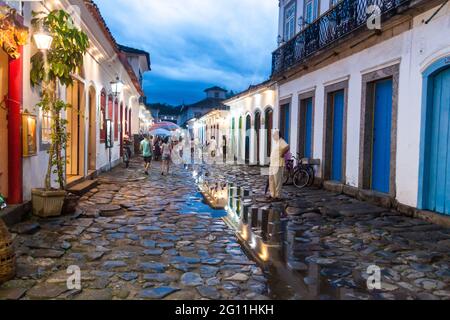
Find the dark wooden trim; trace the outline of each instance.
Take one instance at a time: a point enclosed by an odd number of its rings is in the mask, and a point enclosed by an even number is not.
[[[393,82],[392,111],[391,144],[390,151],[391,151],[390,166],[390,189],[389,194],[392,198],[396,198],[396,165],[397,143],[397,129],[398,107],[399,81],[400,65],[396,64],[362,75],[362,82],[361,107],[361,116],[359,163],[359,180],[358,185],[360,189],[367,190],[371,189],[372,144],[373,126],[373,115],[375,87],[375,83],[380,80],[392,78]]]
[[[281,135],[281,123],[282,119],[281,114],[282,107],[288,105],[289,110],[289,114],[290,118],[289,121],[292,122],[292,95],[291,97],[280,100],[279,104],[278,115],[278,129],[280,132],[280,137]],[[292,127],[290,122],[289,124],[289,139],[287,140],[291,141],[290,136],[292,131]]]
[[[332,130],[327,130],[331,126],[332,116],[332,110],[329,102],[331,94],[337,91],[344,90],[344,112],[343,135],[342,158],[342,181],[339,182],[345,183],[346,179],[346,165],[347,143],[347,125],[348,103],[348,97],[349,79],[337,83],[326,86],[324,93],[324,115],[323,138],[323,144],[322,157],[323,161],[322,166],[322,177],[324,181],[331,179],[331,163],[332,159],[331,155],[332,151]]]
[[[312,129],[311,153],[314,154],[314,140],[315,134],[314,136],[315,120],[314,122],[315,114],[316,101],[315,97],[316,93],[316,89],[311,90],[311,91],[299,94],[298,101],[299,106],[298,119],[298,129],[297,136],[298,134],[297,150],[301,157],[304,157],[304,148],[300,147],[305,144],[305,138],[306,120],[303,116],[306,110],[306,103],[305,103],[307,99],[312,99],[312,126],[311,131]]]

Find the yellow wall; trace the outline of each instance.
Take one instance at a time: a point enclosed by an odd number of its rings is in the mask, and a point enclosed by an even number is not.
[[[7,113],[5,109],[6,105],[5,106],[6,101],[5,100],[0,109],[0,193],[7,197],[8,191],[8,151],[7,143],[8,139],[7,128]],[[0,102],[4,100],[5,95],[7,95],[8,91],[8,57],[1,48],[0,50]]]

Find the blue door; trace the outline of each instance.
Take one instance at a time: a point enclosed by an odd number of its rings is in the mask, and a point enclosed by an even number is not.
[[[375,91],[373,132],[372,155],[372,189],[384,193],[389,193],[390,189],[390,160],[391,154],[390,150],[391,144],[392,112],[392,96],[393,90],[392,83],[392,79],[375,82]]]
[[[424,178],[424,209],[435,211],[446,214],[450,214],[450,115],[450,67],[434,75],[432,94],[432,103],[427,107],[432,108],[430,113],[431,117],[427,125],[428,134],[427,136]]]
[[[342,181],[343,151],[343,134],[344,112],[344,91],[342,90],[336,92],[332,94],[332,115],[333,123],[332,128],[333,132],[332,137],[333,138],[332,145],[332,154],[331,175],[331,179],[335,181]]]
[[[285,104],[287,105],[282,105],[280,109],[280,134],[283,139],[289,144],[290,120],[290,104]]]
[[[304,157],[307,158],[312,158],[312,130],[313,118],[312,120],[313,114],[313,103],[312,98],[308,98],[306,102],[305,119],[305,144]]]

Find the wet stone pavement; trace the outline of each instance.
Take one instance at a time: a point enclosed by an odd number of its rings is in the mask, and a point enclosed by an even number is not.
[[[345,196],[314,188],[299,190],[291,186],[284,187],[284,202],[268,203],[264,196],[266,178],[258,168],[241,166],[201,166],[188,170],[173,167],[170,177],[161,177],[158,163],[148,178],[143,175],[139,163],[133,162],[131,169],[118,168],[101,176],[99,186],[80,199],[76,214],[48,220],[32,220],[12,228],[18,260],[17,277],[0,287],[0,299],[279,299],[450,299],[450,230]],[[214,210],[203,203],[194,177],[201,177],[204,184],[228,186],[228,210]],[[67,266],[80,266],[82,278],[82,290],[67,290]],[[381,290],[367,290],[367,267],[377,265],[381,271]],[[251,251],[262,248],[265,262]],[[251,243],[256,239],[263,244]]]
[[[450,229],[431,224],[425,221],[404,216],[397,212],[378,207],[343,195],[313,188],[299,190],[292,186],[284,187],[284,201],[279,203],[268,203],[264,197],[266,177],[261,175],[261,170],[256,167],[232,166],[223,167],[205,166],[199,170],[199,175],[205,175],[211,184],[226,181],[245,190],[252,190],[248,199],[244,198],[239,210],[241,234],[249,239],[260,239],[268,247],[273,249],[270,253],[268,273],[270,294],[270,298],[299,299],[419,299],[429,300],[450,299]],[[367,290],[368,266],[378,266],[381,273],[381,290]],[[253,236],[248,236],[249,225]],[[265,236],[260,237],[261,231]]]
[[[221,219],[213,218],[201,204],[197,188],[190,172],[181,168],[173,168],[169,177],[159,175],[159,165],[152,169],[150,177],[145,177],[139,163],[133,161],[131,169],[115,168],[112,172],[100,175],[100,185],[81,198],[75,214],[51,219],[33,219],[12,228],[17,257],[17,273],[16,278],[0,286],[0,299],[96,299],[100,300],[119,299],[267,299],[267,280],[260,268],[243,253],[233,231]],[[68,290],[66,283],[68,277],[67,267],[77,265],[81,271],[81,290]],[[190,213],[185,207],[188,201],[199,202],[199,206],[190,206],[197,209]]]

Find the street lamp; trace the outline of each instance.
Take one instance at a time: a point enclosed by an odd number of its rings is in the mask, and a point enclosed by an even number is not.
[[[110,83],[111,85],[112,93],[116,96],[120,95],[123,89],[124,85],[124,83],[120,80],[118,76],[117,75],[116,80],[115,80]]]
[[[33,38],[36,44],[37,48],[41,51],[48,51],[51,47],[51,45],[53,41],[53,37],[48,33],[43,31],[39,31],[33,35]]]

